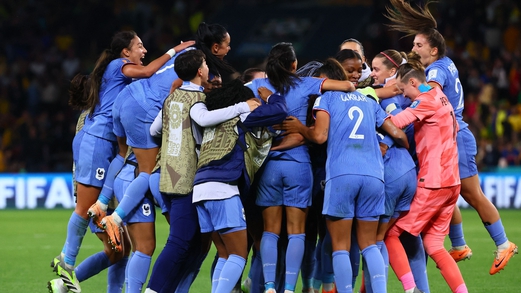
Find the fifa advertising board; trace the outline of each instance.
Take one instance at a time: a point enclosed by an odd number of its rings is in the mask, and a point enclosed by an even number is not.
[[[74,208],[75,204],[75,199],[73,193],[73,182],[71,173],[44,173],[22,174],[5,174],[0,174],[0,209],[28,209],[43,208],[47,209],[62,208]],[[521,209],[521,173],[480,173],[480,180],[481,186],[485,194],[497,208]],[[462,208],[466,208],[470,206],[460,197],[457,204]]]

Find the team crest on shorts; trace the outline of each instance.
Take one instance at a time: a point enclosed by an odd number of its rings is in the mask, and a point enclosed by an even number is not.
[[[101,180],[103,180],[105,175],[105,169],[103,168],[98,168],[96,171],[96,179]]]
[[[148,216],[152,215],[151,214],[151,209],[150,204],[147,203],[142,205],[142,211],[143,215]]]

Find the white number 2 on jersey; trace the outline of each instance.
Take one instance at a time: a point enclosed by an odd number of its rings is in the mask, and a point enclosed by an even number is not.
[[[460,80],[459,78],[456,78],[455,85],[455,91],[458,95],[459,93],[459,102],[456,109],[460,109],[464,107],[464,98],[461,81]]]
[[[356,133],[364,117],[363,112],[359,107],[355,106],[354,106],[349,109],[348,114],[349,118],[352,120],[354,119],[353,112],[357,112],[358,113],[358,117],[352,130],[349,136],[349,138],[354,139],[364,139],[364,134],[358,134]]]

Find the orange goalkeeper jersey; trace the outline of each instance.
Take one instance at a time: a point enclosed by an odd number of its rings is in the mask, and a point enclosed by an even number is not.
[[[418,95],[411,105],[403,111],[395,116],[391,117],[393,123],[402,128],[413,122],[414,124],[416,150],[419,163],[418,186],[428,188],[438,188],[454,186],[460,184],[460,180],[458,164],[458,156],[456,138],[458,127],[453,108],[441,89],[436,87]]]

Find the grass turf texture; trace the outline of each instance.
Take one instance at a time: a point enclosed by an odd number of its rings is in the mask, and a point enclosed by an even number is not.
[[[56,277],[49,266],[50,260],[60,252],[65,239],[66,226],[72,210],[55,209],[57,210],[0,210],[1,231],[0,236],[0,282],[3,292],[46,292],[46,282]],[[495,246],[474,210],[462,210],[464,225],[465,239],[473,251],[473,255],[471,260],[460,262],[459,266],[470,292],[476,293],[483,292],[492,292],[513,293],[521,292],[521,255],[514,256],[504,270],[491,277],[488,272],[492,263]],[[499,210],[509,239],[521,246],[521,210]],[[192,286],[190,292],[210,292],[210,268],[215,252],[213,247],[196,280]],[[428,269],[431,292],[436,293],[451,292],[433,262],[429,260]],[[88,256],[101,250],[102,246],[97,237],[93,236],[89,231],[84,239],[78,258],[77,265]],[[83,292],[106,292],[107,277],[106,270],[98,275],[81,283]],[[153,261],[159,253],[165,243],[168,231],[167,222],[159,215],[156,228],[157,238],[157,248]],[[387,292],[394,293],[404,292],[391,269]],[[299,280],[296,292],[301,292],[301,285]],[[361,281],[357,281],[355,292],[359,287]],[[449,248],[448,238],[444,244]]]

